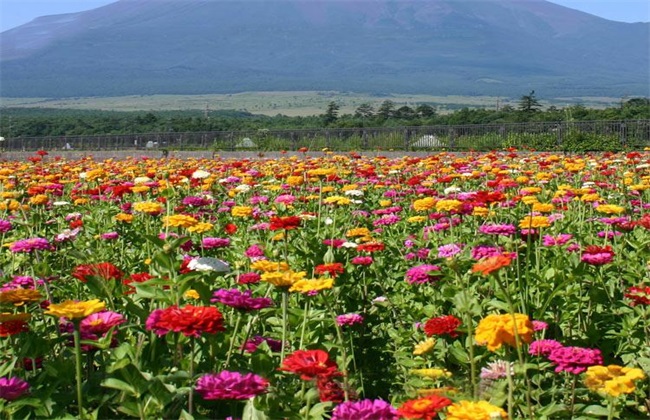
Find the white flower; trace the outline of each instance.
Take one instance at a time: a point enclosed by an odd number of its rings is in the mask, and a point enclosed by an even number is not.
[[[325,217],[324,224],[326,225],[330,225],[334,223],[333,219],[329,217],[327,217],[326,219]]]
[[[240,192],[246,192],[250,191],[251,188],[252,187],[246,184],[240,184],[242,185],[238,185],[235,189],[235,191]]]
[[[62,206],[69,205],[70,203],[66,201],[56,201],[51,204],[54,206]]]
[[[364,194],[364,192],[360,190],[349,190],[345,192],[345,195],[348,196],[362,197]]]
[[[191,260],[188,264],[188,268],[193,271],[209,272],[213,272],[226,273],[230,271],[229,265],[223,261],[210,257],[199,257]]]
[[[447,194],[454,193],[462,191],[462,189],[456,186],[451,186],[444,189],[444,194]]]
[[[194,171],[191,177],[194,179],[202,179],[206,178],[210,176],[210,173],[206,171],[202,170],[199,169],[199,170]]]
[[[650,168],[650,164],[648,163],[643,163],[645,164],[640,164],[635,167],[637,169],[643,169]]]
[[[148,177],[144,176],[140,176],[142,177],[136,177],[133,181],[133,183],[137,185],[142,184],[144,184],[152,181],[152,179]]]
[[[353,242],[345,241],[341,246],[345,248],[355,248],[359,245]]]

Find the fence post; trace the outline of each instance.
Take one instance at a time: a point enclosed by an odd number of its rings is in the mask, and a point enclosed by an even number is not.
[[[626,134],[626,125],[624,122],[620,124],[620,138],[621,146],[624,147],[625,147],[627,141]]]
[[[557,133],[557,146],[560,147],[562,146],[563,140],[564,123],[558,123],[556,127]]]
[[[404,150],[409,150],[410,138],[410,130],[408,129],[407,128],[404,132]]]

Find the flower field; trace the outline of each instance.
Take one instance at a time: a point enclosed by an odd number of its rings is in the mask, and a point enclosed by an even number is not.
[[[309,152],[272,159],[183,159],[65,160],[42,151],[23,162],[0,162],[0,307],[0,418],[130,418],[395,420],[400,419],[645,419],[650,405],[650,151],[576,155],[522,152],[514,149],[487,153],[439,153],[424,157],[368,157],[354,153],[311,156]]]

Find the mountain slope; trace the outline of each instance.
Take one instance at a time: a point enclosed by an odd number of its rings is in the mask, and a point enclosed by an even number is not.
[[[650,79],[650,25],[612,22],[541,0],[438,0],[418,1],[396,0],[280,0],[276,1],[122,0],[91,11],[40,18],[28,24],[0,34],[0,96],[104,96],[163,93],[183,94],[271,90],[342,90],[368,92],[519,95],[533,89],[546,95],[649,95]]]

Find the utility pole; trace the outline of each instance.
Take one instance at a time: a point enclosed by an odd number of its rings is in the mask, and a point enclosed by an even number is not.
[[[204,116],[206,120],[209,119],[209,106],[207,102],[206,103],[204,112]]]

